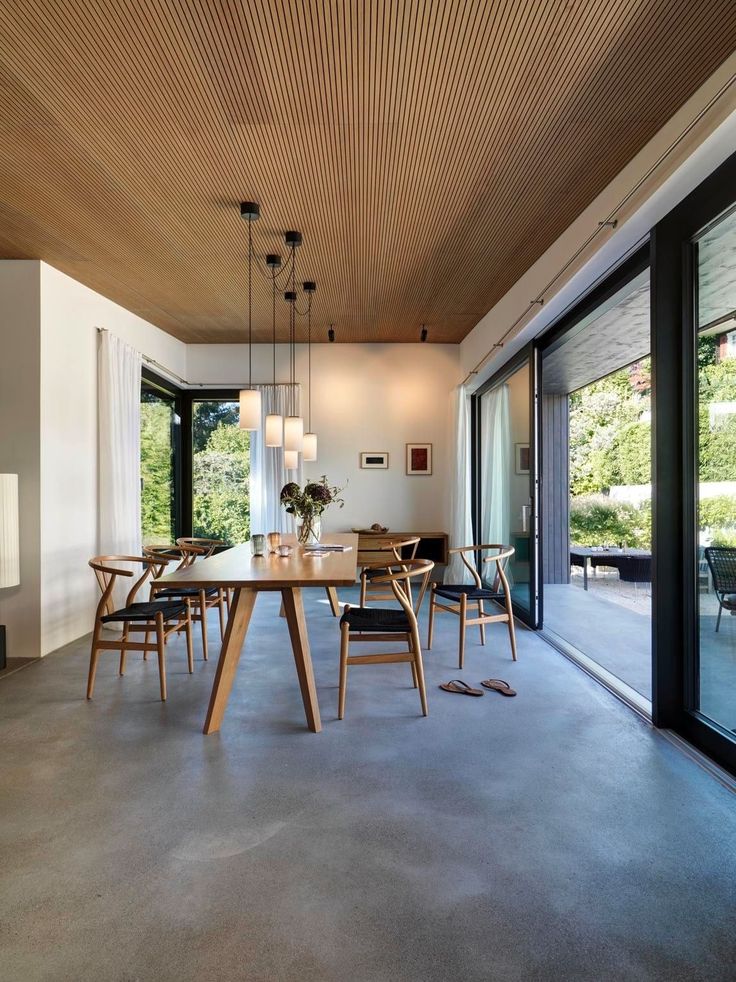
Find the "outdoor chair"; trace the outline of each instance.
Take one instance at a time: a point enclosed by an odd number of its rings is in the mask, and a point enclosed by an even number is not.
[[[481,544],[451,549],[449,554],[458,554],[473,578],[473,584],[454,584],[432,583],[430,598],[428,630],[428,650],[432,648],[435,611],[445,611],[459,616],[459,668],[464,668],[465,641],[466,627],[478,625],[481,644],[485,646],[485,624],[497,622],[507,623],[513,660],[517,661],[517,654],[514,619],[509,585],[505,570],[506,565],[515,552],[513,547],[494,544]],[[484,564],[495,563],[495,573],[490,588],[485,588],[476,567],[476,558],[480,558]],[[503,613],[485,613],[484,601],[493,602],[505,608]],[[494,550],[496,554],[483,558],[483,553]],[[438,597],[451,603],[440,603]],[[469,613],[478,615],[469,618]]]
[[[705,557],[712,576],[714,590],[718,599],[719,607],[715,630],[719,631],[720,623],[723,609],[730,611],[736,610],[736,548],[720,546],[710,546],[705,548]]]
[[[165,645],[170,636],[184,630],[186,638],[189,673],[193,673],[193,658],[190,609],[187,601],[178,599],[135,603],[135,597],[145,581],[152,575],[157,576],[166,566],[158,559],[146,556],[99,556],[90,560],[89,564],[94,571],[102,594],[96,610],[91,649],[87,691],[87,700],[92,698],[99,655],[102,650],[120,651],[119,674],[124,675],[126,651],[131,650],[146,652],[152,650],[157,651],[161,700],[166,701]],[[132,569],[121,568],[116,564],[143,564],[143,573],[135,581],[126,598],[124,607],[115,609],[112,598],[117,576],[133,577]],[[116,623],[123,625],[120,639],[108,639],[102,636],[103,628]],[[132,641],[129,635],[134,632],[144,632],[144,641]],[[148,642],[150,634],[155,634],[155,641]]]
[[[425,717],[428,711],[421,648],[416,614],[421,606],[434,562],[419,560],[402,560],[400,564],[373,566],[376,573],[372,581],[376,586],[390,587],[393,598],[397,600],[401,609],[346,606],[340,622],[341,634],[338,717],[344,719],[348,665],[409,662],[411,666],[414,687],[419,689],[422,711]],[[397,641],[406,645],[406,651],[355,655],[350,654],[350,643],[368,642],[382,644]],[[419,583],[418,601],[413,605],[410,582],[415,577]]]

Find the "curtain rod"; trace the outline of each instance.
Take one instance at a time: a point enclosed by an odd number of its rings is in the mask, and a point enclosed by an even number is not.
[[[731,87],[736,80],[735,72],[683,130],[610,212],[605,220],[597,222],[597,226],[567,261],[514,321],[462,381],[459,385],[464,386],[473,376],[477,375],[489,358],[510,339],[515,330],[528,315],[532,311],[543,305],[545,301],[544,295],[573,264],[595,239],[606,229],[615,230],[619,222],[615,216],[618,211],[623,208],[700,121],[716,104]]]
[[[242,388],[245,383],[242,381],[229,383],[223,382],[191,382],[183,378],[173,371],[163,365],[155,359],[141,353],[142,361],[146,364],[157,369],[170,379],[188,388],[211,388],[237,389]],[[289,382],[264,382],[260,383],[256,382],[255,384],[259,386],[276,385],[284,386],[293,384]],[[98,327],[96,329],[98,333],[107,333],[109,329]],[[302,384],[298,382],[294,385],[299,386]]]

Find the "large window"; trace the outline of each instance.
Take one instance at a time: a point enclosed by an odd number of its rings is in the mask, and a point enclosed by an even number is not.
[[[236,400],[217,398],[193,399],[191,415],[192,437],[192,531],[194,535],[221,539],[230,544],[246,542],[250,536],[249,476],[250,472],[250,433],[239,428],[239,405]]]
[[[175,540],[177,532],[177,504],[176,449],[178,441],[178,428],[180,420],[176,410],[176,396],[149,378],[143,377],[141,389],[141,507],[142,540],[144,545],[159,544],[169,544]]]

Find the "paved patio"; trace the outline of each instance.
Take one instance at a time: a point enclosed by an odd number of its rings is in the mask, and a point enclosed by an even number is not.
[[[582,576],[574,576],[570,584],[545,584],[544,589],[544,628],[558,635],[646,698],[651,701],[651,595],[649,586],[620,583],[616,574],[600,574],[590,578],[588,592],[582,590]],[[718,606],[714,594],[701,594],[701,687],[700,708],[703,713],[729,729],[736,729],[736,619],[724,612],[719,633],[714,632]]]

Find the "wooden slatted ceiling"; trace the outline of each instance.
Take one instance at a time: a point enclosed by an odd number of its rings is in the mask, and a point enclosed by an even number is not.
[[[426,321],[431,341],[458,342],[736,47],[736,4],[729,0],[377,0],[15,0],[0,4],[0,258],[42,258],[187,342],[234,342],[245,339],[245,229],[236,209],[241,198],[259,200],[263,218],[254,228],[258,258],[277,248],[287,227],[304,232],[298,276],[318,280],[314,324],[320,341],[334,320],[339,341],[414,341]],[[255,338],[270,340],[270,284],[256,275]],[[287,327],[285,305],[279,304],[280,339]]]

